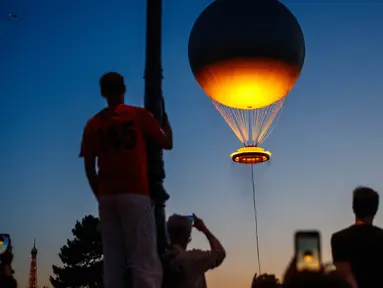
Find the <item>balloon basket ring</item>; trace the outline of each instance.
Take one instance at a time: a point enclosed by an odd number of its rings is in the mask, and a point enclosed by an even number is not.
[[[266,162],[271,159],[271,152],[267,151],[266,151],[262,148],[254,146],[246,146],[246,147],[238,149],[238,150],[230,155],[230,156],[234,162],[242,164],[258,164]]]

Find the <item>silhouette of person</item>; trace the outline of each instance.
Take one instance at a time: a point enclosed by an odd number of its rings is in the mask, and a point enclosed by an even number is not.
[[[101,76],[100,83],[101,93],[107,102],[107,107],[96,114],[88,121],[84,129],[80,156],[84,158],[85,172],[91,188],[98,201],[104,258],[104,288],[121,288],[126,287],[126,262],[130,263],[132,287],[147,288],[154,288],[161,287],[162,275],[162,267],[157,252],[156,231],[153,207],[149,193],[146,144],[147,139],[156,144],[163,149],[172,149],[172,131],[166,115],[163,130],[150,112],[144,109],[123,104],[126,90],[123,77],[119,73],[111,72]],[[96,160],[99,168],[96,172]]]
[[[336,272],[329,273],[325,273],[323,268],[318,271],[314,271],[306,270],[299,272],[296,264],[297,258],[295,255],[291,260],[286,269],[284,273],[283,282],[282,287],[287,288],[353,288],[341,275]]]
[[[10,244],[7,250],[2,254],[0,254],[0,287],[5,288],[17,288],[17,282],[13,276],[14,271],[13,271],[12,267],[13,255],[12,249],[12,245]]]
[[[353,193],[353,202],[352,206],[355,217],[355,223],[349,227],[333,234],[331,239],[332,255],[334,263],[337,269],[354,287],[363,288],[377,287],[381,285],[381,275],[383,272],[383,230],[373,225],[373,219],[377,212],[379,203],[379,196],[377,192],[370,188],[366,187],[357,187]]]
[[[166,253],[174,258],[174,263],[179,267],[181,274],[178,280],[178,283],[174,285],[169,284],[162,286],[166,288],[171,287],[182,287],[207,288],[205,273],[209,270],[214,269],[221,265],[226,256],[225,250],[220,242],[209,230],[201,219],[194,215],[193,214],[194,226],[189,217],[175,214],[170,217],[167,222],[167,230],[170,241],[170,246]],[[210,245],[210,250],[204,251],[198,249],[188,250],[186,249],[191,240],[191,232],[193,226],[207,237]]]

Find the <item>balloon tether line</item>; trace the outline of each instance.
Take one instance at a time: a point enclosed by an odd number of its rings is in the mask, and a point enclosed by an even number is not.
[[[252,184],[253,204],[254,215],[255,225],[255,234],[256,242],[257,256],[258,276],[261,275],[261,268],[260,253],[259,246],[258,227],[258,221],[256,203],[255,188],[254,171],[253,164],[251,164],[251,176]]]

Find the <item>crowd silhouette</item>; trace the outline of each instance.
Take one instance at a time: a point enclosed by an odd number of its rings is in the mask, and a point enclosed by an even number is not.
[[[205,273],[209,270],[220,266],[226,257],[226,253],[220,242],[197,216],[193,214],[193,220],[186,216],[174,215],[169,218],[167,227],[170,243],[164,255],[157,255],[154,215],[150,197],[146,163],[146,139],[156,142],[161,149],[172,149],[172,131],[166,116],[162,128],[149,113],[143,109],[130,106],[124,104],[125,86],[122,76],[116,73],[107,73],[100,80],[101,93],[109,105],[90,120],[84,130],[81,154],[84,158],[86,174],[90,185],[99,202],[100,216],[104,255],[104,288],[123,288],[128,284],[124,282],[124,261],[128,262],[130,266],[132,287],[137,288],[207,287]],[[327,274],[322,271],[297,272],[294,257],[287,269],[283,281],[284,287],[352,287],[369,288],[377,285],[379,272],[382,266],[379,261],[383,252],[383,230],[372,225],[373,219],[378,209],[379,197],[375,191],[366,187],[359,187],[354,192],[353,205],[356,221],[352,226],[334,234],[331,239],[333,259],[337,271]],[[210,244],[210,251],[187,250],[187,246],[191,239],[192,226],[205,234]],[[253,281],[253,287],[272,287],[264,285],[281,285],[265,275],[261,275]],[[95,165],[97,157],[99,171],[97,175]],[[165,264],[161,266],[160,260]]]
[[[104,75],[100,81],[101,93],[107,102],[107,106],[88,121],[84,130],[80,156],[84,158],[84,169],[91,188],[98,202],[103,254],[104,258],[103,277],[103,288],[207,288],[205,273],[220,266],[226,258],[226,252],[221,243],[200,218],[196,216],[173,215],[168,219],[166,227],[170,242],[164,254],[159,256],[157,248],[155,220],[147,175],[146,141],[149,139],[163,149],[172,149],[172,131],[166,113],[164,123],[160,126],[152,115],[144,109],[123,104],[126,90],[123,77],[117,73],[112,72]],[[332,258],[335,269],[328,270],[323,267],[317,270],[298,271],[295,254],[287,267],[281,282],[272,274],[255,275],[251,285],[252,288],[272,288],[276,287],[297,288],[315,287],[342,288],[366,288],[381,287],[380,273],[383,269],[383,230],[372,224],[379,207],[379,194],[369,187],[357,187],[353,192],[352,208],[355,215],[355,222],[348,227],[333,234],[331,238]],[[17,287],[12,268],[12,246],[1,256],[0,288]],[[193,228],[205,235],[210,245],[210,249],[205,251],[197,249],[187,250]],[[126,277],[127,269],[127,262],[130,277]]]

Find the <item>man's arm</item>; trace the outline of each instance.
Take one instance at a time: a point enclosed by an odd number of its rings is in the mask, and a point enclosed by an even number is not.
[[[90,186],[94,195],[98,200],[98,186],[99,180],[98,175],[96,171],[96,157],[84,157],[84,166],[87,179]]]
[[[5,288],[17,288],[17,282],[14,278],[13,276],[14,272],[12,268],[13,255],[12,250],[12,245],[10,245],[9,249],[4,253],[0,256],[1,263],[0,264],[0,287]]]
[[[94,150],[94,138],[92,130],[88,122],[84,130],[81,147],[80,157],[84,157],[84,167],[86,176],[89,184],[95,197],[98,198],[98,175],[96,171],[96,154]]]
[[[163,130],[157,121],[154,117],[149,111],[143,109],[140,110],[141,122],[145,135],[149,137],[151,141],[158,145],[161,149],[171,150],[173,147],[173,139],[172,130],[170,125],[166,114],[164,115],[164,119]]]
[[[0,276],[0,287],[5,288],[17,288],[17,282],[14,278],[13,276]]]
[[[353,288],[357,288],[357,283],[353,275],[351,267],[348,259],[347,250],[347,243],[342,243],[341,238],[338,238],[336,234],[334,234],[331,238],[331,243],[333,263],[336,267],[337,271]]]
[[[192,250],[186,252],[188,265],[193,272],[197,275],[202,274],[212,269],[216,268],[222,264],[226,256],[226,252],[219,240],[206,228],[202,231],[208,239],[210,245],[211,251]]]
[[[222,255],[222,259],[220,262],[217,266],[221,264],[224,259],[226,255],[225,249],[224,248],[218,239],[212,234],[208,228],[205,228],[202,232],[204,233],[208,240],[210,245],[211,251],[218,251],[220,255],[221,257]]]
[[[168,117],[167,113],[164,113],[163,118],[163,123],[162,127],[164,132],[168,139],[170,145],[168,146],[169,148],[167,149],[171,150],[173,147],[173,134],[172,130]]]

